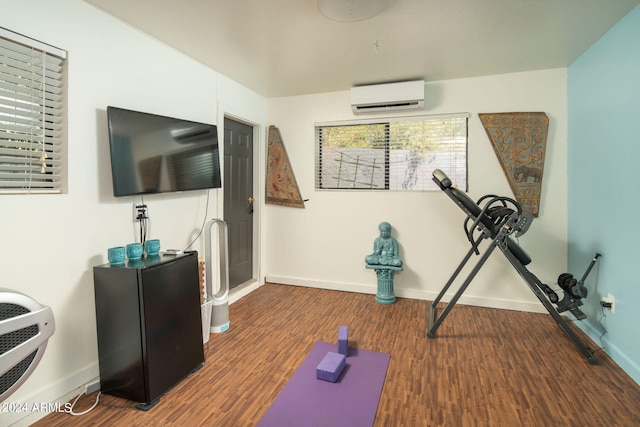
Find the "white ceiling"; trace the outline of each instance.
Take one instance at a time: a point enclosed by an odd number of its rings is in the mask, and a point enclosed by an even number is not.
[[[640,0],[391,0],[385,10],[375,18],[355,23],[333,22],[319,13],[313,0],[86,0],[131,25],[266,97],[274,97],[345,90],[355,85],[419,79],[432,81],[551,68],[566,67],[640,2]]]

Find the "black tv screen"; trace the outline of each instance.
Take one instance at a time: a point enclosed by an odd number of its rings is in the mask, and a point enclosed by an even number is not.
[[[215,125],[200,123],[109,106],[107,109],[114,197],[195,190],[221,187],[220,165],[217,129]]]

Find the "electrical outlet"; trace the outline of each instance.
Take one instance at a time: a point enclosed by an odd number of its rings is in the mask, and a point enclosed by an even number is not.
[[[148,219],[148,207],[144,204],[138,203],[134,203],[133,210],[133,220],[134,222],[138,222],[142,220],[143,219]]]
[[[85,394],[87,395],[95,392],[100,390],[100,379],[96,379],[91,382],[86,384],[85,387]]]
[[[600,302],[601,306],[607,309],[613,313],[615,313],[615,298],[612,294],[608,294],[608,296],[604,297],[605,296],[601,297],[601,301]]]

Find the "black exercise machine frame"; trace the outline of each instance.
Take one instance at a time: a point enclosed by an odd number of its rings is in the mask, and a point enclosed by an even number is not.
[[[524,266],[532,261],[524,250],[515,242],[511,236],[519,237],[527,231],[533,219],[533,215],[522,211],[520,204],[511,198],[492,195],[487,195],[475,202],[463,191],[455,187],[445,173],[438,169],[433,172],[433,180],[467,215],[464,224],[465,233],[471,244],[471,247],[448,281],[430,306],[427,337],[434,338],[437,330],[495,249],[499,248],[553,318],[590,364],[598,364],[597,360],[561,316],[561,312],[568,310],[579,320],[586,317],[577,306],[582,305],[581,298],[586,297],[586,290],[583,285],[584,280],[600,255],[596,255],[581,280],[577,282],[567,273],[560,275],[559,282],[567,283],[565,287],[561,285],[564,295],[562,300],[558,302],[558,295],[547,285],[543,283]],[[484,239],[491,239],[489,246],[450,300],[440,315],[436,317],[436,307],[459,275],[473,254],[480,255],[479,246]],[[551,304],[557,304],[558,310]],[[480,206],[484,201],[484,207]]]

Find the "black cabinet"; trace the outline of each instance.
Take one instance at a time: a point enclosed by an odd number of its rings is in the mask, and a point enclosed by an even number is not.
[[[204,363],[200,301],[200,294],[197,252],[189,252],[178,256],[163,255],[128,261],[119,266],[107,264],[93,267],[101,391],[105,393],[139,402],[140,409],[148,409],[156,403],[159,397]]]

